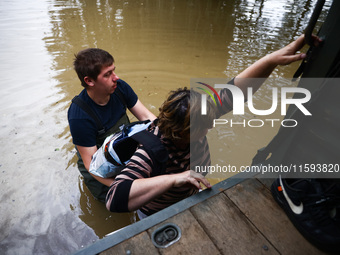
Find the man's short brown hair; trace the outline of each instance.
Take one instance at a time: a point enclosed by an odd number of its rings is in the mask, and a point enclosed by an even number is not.
[[[103,67],[111,66],[114,62],[114,58],[106,51],[101,49],[95,48],[89,48],[81,51],[75,55],[75,59],[73,64],[76,72],[80,80],[83,87],[87,87],[88,86],[84,80],[85,77],[87,76],[93,79],[93,80],[97,80],[97,78],[101,71]]]

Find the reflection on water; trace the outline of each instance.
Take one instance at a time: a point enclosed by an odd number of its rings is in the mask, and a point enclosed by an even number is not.
[[[107,212],[104,206],[93,199],[83,184],[76,167],[76,158],[67,123],[66,114],[70,101],[82,88],[72,68],[73,55],[85,47],[98,47],[109,51],[115,58],[118,75],[132,86],[143,103],[156,114],[160,105],[170,90],[189,85],[192,77],[216,77],[225,78],[232,77],[260,57],[281,47],[295,38],[303,31],[316,1],[265,0],[230,0],[226,1],[210,0],[167,1],[155,0],[124,1],[90,0],[43,0],[39,1],[1,0],[0,5],[0,22],[1,90],[0,113],[1,131],[0,137],[1,145],[0,177],[1,185],[0,250],[2,254],[67,254],[86,246],[109,233],[136,221],[135,214],[114,214]],[[232,164],[248,163],[257,148],[264,145],[277,131],[273,129],[264,129],[250,132],[240,129],[220,130],[224,145],[219,149]],[[273,77],[291,77],[298,64],[281,68],[274,72]],[[267,104],[265,86],[255,97],[259,104]],[[210,179],[213,184],[227,176],[211,175]]]

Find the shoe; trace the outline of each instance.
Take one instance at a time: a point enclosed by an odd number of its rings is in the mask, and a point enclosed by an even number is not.
[[[339,194],[332,192],[334,189],[330,186],[327,188],[319,181],[315,179],[284,179],[280,177],[271,185],[271,191],[273,196],[276,201],[283,209],[291,221],[301,234],[310,242],[321,250],[329,252],[338,253],[340,252],[340,228],[336,221],[339,216],[339,206],[338,202]]]

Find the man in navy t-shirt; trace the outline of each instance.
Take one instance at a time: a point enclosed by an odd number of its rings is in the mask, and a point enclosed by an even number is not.
[[[109,135],[118,131],[120,126],[130,122],[126,114],[126,107],[139,120],[154,120],[156,117],[142,104],[133,90],[129,85],[118,77],[115,72],[115,66],[113,57],[107,52],[103,50],[95,48],[90,48],[79,52],[76,56],[74,63],[74,67],[84,89],[77,97],[77,102],[73,101],[68,111],[68,119],[72,138],[77,150],[78,159],[78,167],[84,178],[84,182],[94,196],[101,201],[105,202],[105,197],[113,178],[102,178],[93,175],[88,172],[92,156],[102,144],[105,138]],[[85,108],[90,108],[91,115]],[[85,107],[80,105],[85,104]]]

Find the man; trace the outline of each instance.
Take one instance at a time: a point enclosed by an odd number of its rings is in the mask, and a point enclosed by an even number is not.
[[[95,48],[90,48],[80,51],[75,57],[74,64],[74,68],[84,88],[77,98],[77,101],[73,101],[68,111],[68,119],[72,138],[77,150],[78,159],[78,167],[84,178],[85,184],[96,198],[104,202],[108,188],[114,179],[112,178],[102,178],[92,175],[88,171],[92,156],[101,145],[106,137],[111,134],[118,131],[123,124],[130,123],[126,113],[126,107],[139,120],[153,120],[156,118],[141,102],[131,87],[117,76],[115,72],[115,66],[113,57],[107,52],[103,50]],[[85,110],[85,108],[90,108],[90,110]]]

